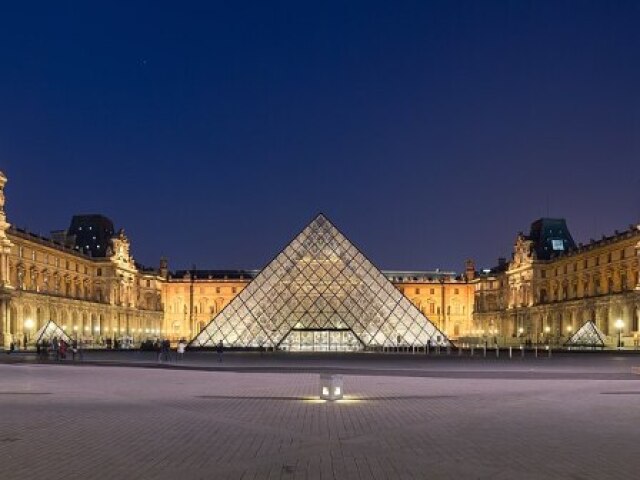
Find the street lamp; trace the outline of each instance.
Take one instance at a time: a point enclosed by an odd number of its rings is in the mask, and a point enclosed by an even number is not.
[[[28,342],[30,342],[31,337],[31,333],[34,326],[34,321],[30,318],[29,318],[25,320],[24,325],[26,328],[28,332]],[[25,347],[26,349],[26,344]]]
[[[570,325],[567,326],[567,332],[569,336],[572,333],[573,327]]]
[[[624,322],[620,319],[619,319],[615,321],[615,326],[618,331],[618,349],[621,349],[622,344],[621,339],[621,333],[624,326]]]

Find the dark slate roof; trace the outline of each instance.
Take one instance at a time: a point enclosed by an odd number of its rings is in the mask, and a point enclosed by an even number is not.
[[[194,270],[177,270],[170,275],[171,278],[180,279],[193,275],[195,279],[237,280],[252,280],[261,270],[204,270],[196,269]]]
[[[576,245],[567,226],[565,219],[559,218],[541,218],[532,223],[529,236],[528,238],[533,241],[533,246],[538,260],[548,260],[554,257],[575,249]]]

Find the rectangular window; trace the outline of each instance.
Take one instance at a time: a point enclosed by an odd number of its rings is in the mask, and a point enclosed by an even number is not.
[[[454,289],[454,294],[457,295],[459,294],[459,289],[457,288]]]
[[[433,295],[435,294],[435,289],[433,288],[430,289],[430,294]]]
[[[418,288],[415,289],[415,294],[418,295],[420,294],[420,289]]]

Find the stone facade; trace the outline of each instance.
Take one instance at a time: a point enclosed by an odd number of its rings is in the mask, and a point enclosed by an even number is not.
[[[523,342],[561,344],[586,321],[591,320],[608,336],[607,342],[610,346],[617,344],[619,332],[626,347],[638,344],[640,305],[639,257],[640,253],[640,226],[631,225],[627,230],[559,253],[548,259],[540,259],[536,254],[535,240],[523,234],[517,236],[511,261],[492,270],[484,272],[475,281],[474,334],[478,336],[494,335],[506,343],[519,343]],[[619,319],[622,326],[619,330],[616,324]]]
[[[0,346],[8,347],[12,342],[19,345],[30,341],[30,336],[49,320],[55,321],[69,334],[93,343],[101,343],[108,338],[118,338],[126,335],[138,339],[160,332],[163,316],[161,297],[162,278],[156,272],[142,269],[136,265],[130,253],[130,242],[122,230],[112,238],[105,257],[95,258],[59,242],[12,227],[6,220],[4,209],[4,189],[7,179],[0,172]]]

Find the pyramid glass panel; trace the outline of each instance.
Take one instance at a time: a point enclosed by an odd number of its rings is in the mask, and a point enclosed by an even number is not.
[[[334,226],[323,215],[319,215],[216,316],[190,343],[191,347],[215,347],[221,340],[225,346],[250,348],[261,346],[297,351],[348,351],[379,348],[384,346],[405,345],[425,346],[428,342],[449,345],[449,339],[439,330]]]

